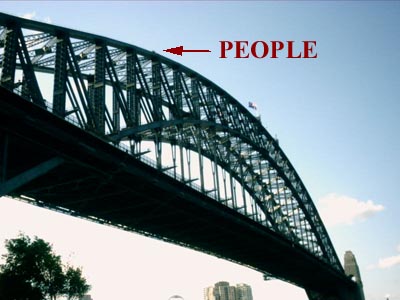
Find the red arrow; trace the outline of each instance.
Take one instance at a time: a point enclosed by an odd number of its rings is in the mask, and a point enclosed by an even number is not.
[[[177,46],[179,47],[170,48],[162,51],[168,52],[173,54],[182,56],[182,53],[185,52],[211,52],[211,50],[185,50],[184,51],[183,46]]]

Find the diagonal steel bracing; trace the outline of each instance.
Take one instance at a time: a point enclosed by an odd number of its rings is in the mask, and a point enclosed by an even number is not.
[[[222,89],[196,72],[157,54],[135,46],[102,37],[64,28],[0,14],[0,36],[1,86],[20,95],[29,101],[89,132],[106,143],[112,144],[137,159],[242,215],[250,222],[267,228],[292,245],[307,252],[340,274],[343,270],[329,237],[309,194],[296,171],[276,141],[266,130],[259,121],[236,100]],[[60,158],[54,158],[12,179],[6,178],[6,162],[1,169],[2,193],[6,194],[14,186],[30,180],[61,163]],[[42,98],[45,93],[37,75],[40,71],[52,84],[52,97]],[[1,160],[7,161],[7,147],[3,147]],[[3,145],[7,144],[7,136],[2,136]]]
[[[0,183],[0,197],[8,194],[22,186],[45,174],[50,171],[59,166],[63,163],[63,159],[59,157],[56,157],[41,163],[11,178],[6,179]]]

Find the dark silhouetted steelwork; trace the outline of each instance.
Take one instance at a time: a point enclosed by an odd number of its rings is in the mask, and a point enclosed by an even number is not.
[[[54,119],[32,108],[27,120],[19,112],[26,108],[15,99],[15,107],[3,100],[3,120],[9,119],[4,110],[15,111],[15,121],[18,116],[24,120],[17,124],[3,124],[1,133],[2,145],[1,193],[33,199],[35,204],[52,207],[89,217],[97,221],[111,220],[119,214],[118,199],[124,199],[125,193],[131,192],[141,197],[153,191],[142,189],[146,186],[162,186],[158,181],[170,182],[164,177],[147,178],[145,183],[136,175],[136,182],[125,182],[130,175],[142,173],[139,169],[115,183],[121,187],[106,188],[126,167],[132,159],[151,166],[156,172],[165,174],[185,187],[185,196],[176,193],[171,202],[195,192],[203,194],[196,205],[212,200],[221,209],[214,214],[230,214],[259,230],[287,250],[302,253],[299,257],[315,260],[334,278],[350,286],[328,235],[308,192],[294,168],[276,141],[253,115],[228,93],[196,72],[162,56],[135,46],[103,37],[74,30],[0,14],[0,46],[1,86],[58,117]],[[110,223],[217,255],[224,256],[218,242],[192,241],[181,232],[179,237],[174,236],[173,230],[166,232],[161,229],[119,216],[119,219]],[[232,249],[227,258],[311,289],[315,288],[311,280],[304,281],[293,262],[290,271],[280,275],[277,265],[265,265]],[[109,171],[104,164],[108,156],[118,157],[122,155],[108,150],[96,160],[101,147],[100,142],[120,149],[129,156],[118,163],[120,169]],[[58,133],[70,138],[71,143],[65,144],[55,132],[64,125],[58,121],[68,121],[96,138],[89,147],[90,135],[74,140],[81,134],[68,127]],[[97,211],[91,211],[87,202],[114,197],[116,207],[109,207],[109,202],[97,203]],[[40,149],[29,153],[18,153],[22,161],[10,154],[9,146],[23,152],[23,146]],[[47,172],[52,173],[52,186],[36,179]],[[80,165],[88,169],[74,179],[72,166]],[[16,141],[26,127],[31,130],[22,140],[29,140],[31,144]],[[160,216],[160,207],[153,207],[147,214]],[[69,199],[79,187],[80,200]],[[37,155],[30,162],[24,155]],[[59,187],[65,194],[55,197]],[[265,260],[278,258],[280,253],[275,253],[275,258],[265,256]],[[22,170],[23,162],[30,170]],[[65,173],[57,172],[61,168]]]

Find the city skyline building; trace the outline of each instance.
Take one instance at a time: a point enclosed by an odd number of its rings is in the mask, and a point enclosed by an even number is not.
[[[253,300],[252,291],[251,287],[249,285],[242,283],[240,283],[236,285],[236,300]]]
[[[248,284],[240,283],[235,286],[230,286],[229,282],[223,281],[219,281],[213,286],[208,287],[204,289],[204,300],[253,300],[251,287]]]
[[[210,286],[212,287],[208,287],[204,289],[204,300],[216,300],[216,298],[214,294],[214,286]]]

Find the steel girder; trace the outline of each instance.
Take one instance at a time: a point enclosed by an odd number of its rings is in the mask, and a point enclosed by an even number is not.
[[[106,38],[60,27],[0,14],[0,43],[1,85],[19,94],[40,106],[117,146],[126,148],[134,156],[198,190],[279,234],[295,246],[301,247],[337,271],[344,272],[325,228],[308,192],[294,168],[276,141],[250,112],[225,91],[194,71],[157,54],[138,47]],[[42,91],[47,88],[39,85],[37,75],[39,71],[53,78],[53,95],[44,101]],[[171,145],[172,166],[165,165],[163,154],[166,144]],[[154,151],[141,149],[145,141],[154,141]],[[199,178],[192,178],[193,165],[197,165]],[[154,152],[155,162],[151,162],[146,156],[147,152]],[[207,167],[211,173],[212,181],[206,178]],[[196,164],[192,159],[193,154],[197,159]],[[199,180],[200,186],[193,183]]]

